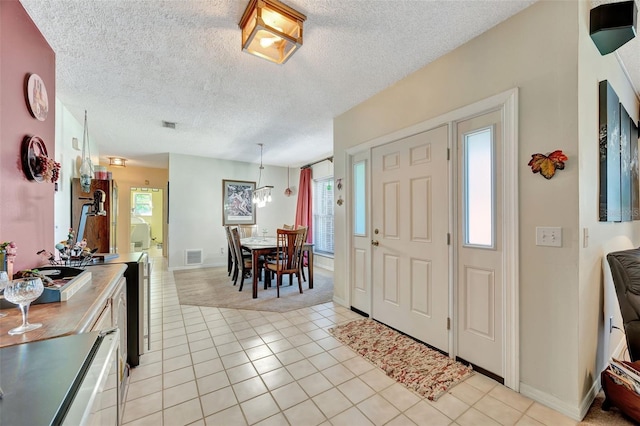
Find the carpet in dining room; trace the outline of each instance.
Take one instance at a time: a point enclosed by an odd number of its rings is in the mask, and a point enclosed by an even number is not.
[[[318,267],[314,267],[314,289],[308,289],[308,282],[302,282],[303,294],[299,293],[297,279],[293,276],[293,285],[289,285],[289,276],[283,276],[283,285],[280,289],[280,298],[276,298],[275,276],[272,281],[273,286],[265,290],[263,282],[258,282],[258,299],[252,299],[252,277],[245,278],[242,292],[238,291],[239,285],[234,286],[231,277],[227,276],[227,267],[213,267],[207,268],[181,270],[173,272],[179,299],[181,304],[188,305],[281,312],[286,312],[332,301],[333,297],[333,272]]]

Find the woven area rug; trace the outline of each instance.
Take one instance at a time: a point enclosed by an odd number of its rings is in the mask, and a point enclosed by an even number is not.
[[[215,267],[173,271],[173,273],[180,303],[184,305],[190,305],[281,312],[285,312],[333,301],[333,273],[318,267],[314,267],[314,289],[308,289],[308,282],[302,282],[303,294],[299,293],[297,278],[293,278],[293,285],[289,285],[289,280],[288,276],[283,277],[283,285],[280,289],[280,298],[276,298],[275,277],[272,287],[265,290],[262,282],[258,282],[258,299],[252,299],[252,278],[245,278],[243,290],[239,292],[239,281],[235,287],[227,273],[227,267]]]
[[[473,374],[472,369],[390,328],[370,319],[352,321],[328,330],[335,338],[345,344],[383,370],[387,375],[408,388],[431,400],[435,400],[451,387]]]

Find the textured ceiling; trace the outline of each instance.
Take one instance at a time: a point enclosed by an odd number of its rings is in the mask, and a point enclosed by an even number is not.
[[[167,167],[168,152],[253,162],[259,162],[260,150],[256,143],[264,143],[264,164],[298,166],[332,154],[332,119],[390,85],[532,4],[536,0],[414,0],[284,0],[287,4],[307,15],[303,47],[283,66],[241,52],[238,22],[249,0],[108,0],[20,0],[56,53],[57,67],[57,96],[81,123],[84,111],[88,110],[90,138],[99,144],[101,157],[121,156],[129,159],[129,164],[150,167]],[[162,120],[178,123],[175,130],[162,127]],[[638,60],[639,48],[631,54]]]

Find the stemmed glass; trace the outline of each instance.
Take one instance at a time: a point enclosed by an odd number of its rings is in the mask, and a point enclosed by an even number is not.
[[[14,304],[18,304],[22,314],[23,320],[22,325],[9,330],[9,335],[21,334],[38,328],[43,325],[39,323],[31,324],[27,322],[29,305],[42,294],[44,290],[43,281],[38,277],[28,277],[14,280],[9,282],[5,289],[5,299]]]
[[[9,282],[9,280],[8,275],[6,271],[0,271],[0,293],[4,289]],[[0,318],[4,317],[8,315],[7,313],[0,312]]]

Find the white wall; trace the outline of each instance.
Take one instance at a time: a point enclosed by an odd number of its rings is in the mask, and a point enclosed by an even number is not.
[[[222,179],[257,181],[259,169],[257,164],[175,154],[169,154],[169,245],[168,260],[170,269],[178,269],[185,268],[185,250],[203,249],[203,264],[198,267],[227,265],[227,243],[222,221]],[[282,167],[265,166],[262,175],[261,185],[273,185],[272,197],[273,201],[265,207],[258,209],[256,221],[260,230],[266,227],[274,236],[276,229],[286,223],[294,223],[299,179],[299,169],[289,169],[291,187],[295,188],[295,195],[287,197],[283,194],[287,184],[287,169]]]
[[[520,263],[520,389],[526,394],[575,418],[581,417],[596,377],[596,356],[601,338],[602,308],[600,302],[602,247],[617,234],[628,234],[637,245],[639,224],[594,224],[594,216],[597,212],[597,112],[596,108],[598,79],[611,78],[620,82],[620,67],[608,58],[592,57],[593,65],[582,62],[583,49],[591,49],[584,35],[588,28],[589,0],[574,2],[539,2],[343,114],[334,120],[335,176],[345,176],[345,184],[349,185],[345,162],[347,149],[513,88],[519,87],[519,162],[518,166]],[[336,248],[334,282],[335,299],[348,300],[346,216],[344,209],[336,209]],[[565,169],[558,171],[551,181],[531,172],[527,164],[533,153],[547,153],[561,148],[569,158]],[[560,249],[535,246],[535,226],[560,226],[563,230],[563,245]],[[580,253],[582,225],[593,228],[588,257]],[[621,98],[635,102],[628,94],[628,84],[620,84]],[[583,74],[582,65],[595,68]]]
[[[56,154],[55,160],[61,164],[61,174],[58,183],[58,189],[54,197],[54,220],[55,228],[54,241],[66,240],[69,227],[77,228],[78,224],[71,224],[71,179],[79,176],[78,172],[81,159],[84,123],[77,120],[62,103],[56,98],[55,150]],[[98,164],[99,154],[97,144],[89,134],[90,152],[94,166]],[[79,150],[73,149],[72,138],[77,138]],[[46,249],[53,251],[54,247]]]

